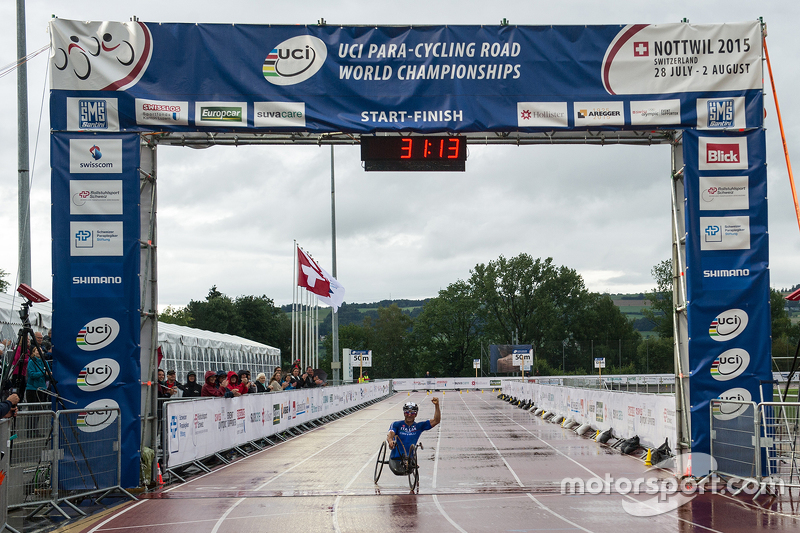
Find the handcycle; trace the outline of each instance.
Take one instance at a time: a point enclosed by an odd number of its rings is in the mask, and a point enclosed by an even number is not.
[[[401,476],[408,476],[409,486],[413,490],[418,486],[419,480],[418,450],[424,449],[421,443],[411,445],[407,451],[402,442],[396,438],[395,441],[395,446],[400,446],[401,455],[400,462],[400,470],[389,469],[396,475]],[[374,474],[374,483],[377,484],[382,472],[383,466],[389,464],[389,460],[386,457],[388,446],[388,442],[384,439],[378,453]]]

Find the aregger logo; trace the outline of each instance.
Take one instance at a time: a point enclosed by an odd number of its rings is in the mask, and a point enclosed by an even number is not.
[[[568,127],[568,111],[566,102],[517,102],[517,119],[519,127]]]
[[[738,402],[752,402],[752,396],[748,390],[743,388],[732,388],[720,394],[717,399],[724,400],[723,402],[712,404],[712,415],[719,420],[730,420],[738,417],[750,408],[752,404],[742,403],[726,403],[725,401]]]
[[[100,139],[94,138],[92,139],[70,139],[70,173],[122,173],[122,139]]]
[[[254,127],[306,127],[306,115],[304,102],[254,102]]]
[[[122,180],[70,180],[70,215],[123,215],[122,200]]]
[[[737,169],[746,170],[748,167],[748,161],[747,138],[741,138],[731,139],[708,137],[700,137],[698,140],[699,154],[699,170],[733,170]]]
[[[108,427],[116,421],[119,413],[119,404],[113,400],[109,399],[103,399],[90,403],[82,409],[86,410],[78,414],[76,425],[81,431],[89,433],[100,431]]]
[[[327,58],[327,46],[321,39],[308,35],[300,35],[286,40],[277,45],[266,57],[262,66],[262,73],[266,80],[274,85],[285,86],[297,84],[310,78],[318,72]]]
[[[75,344],[83,351],[97,351],[110,345],[116,338],[121,330],[118,322],[112,318],[108,317],[103,317],[91,321],[79,330]]]
[[[68,97],[67,102],[67,131],[101,131],[114,132],[119,131],[118,104],[117,98],[80,98]]]
[[[749,197],[748,176],[737,176],[711,177],[699,176],[700,192],[700,210],[745,210],[749,209]]]
[[[189,105],[189,101],[165,101],[142,99],[137,98],[135,101],[136,119],[136,124],[151,125],[188,125]]]
[[[574,102],[574,121],[575,127],[603,125],[624,125],[624,102]]]
[[[77,380],[77,386],[83,391],[89,392],[100,390],[112,384],[119,375],[120,371],[119,363],[116,360],[108,358],[102,358],[91,362],[84,367],[79,374]]]
[[[696,103],[697,109],[697,129],[741,129],[746,128],[745,101],[745,97],[728,97],[726,98],[699,98]]]
[[[748,314],[744,311],[740,309],[729,309],[719,314],[711,323],[709,329],[709,334],[714,341],[723,342],[735,338],[742,333],[747,326],[748,322]]]
[[[642,101],[632,101],[630,104],[632,125],[665,125],[680,124],[681,120],[680,100],[676,99],[670,99],[666,100]]]
[[[749,354],[746,350],[739,348],[734,348],[724,352],[717,357],[712,364],[710,371],[712,377],[718,381],[727,381],[735,378],[741,375],[747,368],[750,362],[750,358]]]
[[[247,127],[247,102],[195,102],[195,124],[199,126],[230,127]]]

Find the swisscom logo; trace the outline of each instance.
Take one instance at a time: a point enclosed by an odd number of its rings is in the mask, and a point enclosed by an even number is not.
[[[79,332],[77,336],[76,343],[79,348],[85,351],[96,351],[108,346],[113,342],[119,333],[120,327],[117,321],[108,317],[93,320],[84,326]]]
[[[119,412],[119,404],[113,400],[109,399],[102,399],[91,403],[84,407],[85,411],[79,413],[76,423],[77,427],[82,431],[88,433],[101,431],[112,424],[117,419]]]
[[[112,384],[118,376],[120,372],[120,368],[119,364],[116,360],[108,358],[103,358],[94,361],[86,365],[79,374],[77,380],[77,384],[80,389],[88,392],[100,390]]]
[[[267,81],[275,85],[284,86],[293,85],[304,81],[310,78],[320,70],[327,57],[327,49],[325,44],[321,39],[308,35],[301,35],[289,39],[279,44],[268,54],[262,66],[262,73]]]
[[[745,329],[748,323],[748,316],[745,311],[738,309],[730,309],[719,314],[711,323],[709,329],[709,334],[714,341],[723,342],[735,338]]]
[[[750,362],[750,358],[749,354],[746,350],[739,348],[735,348],[726,351],[718,356],[712,364],[710,372],[712,377],[718,381],[727,381],[735,378],[741,375],[747,368]]]

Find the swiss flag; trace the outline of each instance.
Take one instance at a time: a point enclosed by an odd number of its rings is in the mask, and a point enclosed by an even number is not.
[[[321,269],[300,247],[297,247],[299,268],[298,273],[298,286],[302,287],[319,296],[326,297],[330,297],[330,282]]]

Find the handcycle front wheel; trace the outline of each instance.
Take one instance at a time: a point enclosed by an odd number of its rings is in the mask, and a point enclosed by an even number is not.
[[[388,446],[386,441],[384,440],[379,450],[375,467],[374,476],[374,483],[377,484],[379,479],[382,472],[383,465],[386,464],[386,451]]]
[[[417,446],[412,445],[409,451],[407,468],[408,472],[409,487],[413,490],[418,486],[419,478],[419,469],[417,459]]]

